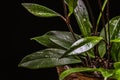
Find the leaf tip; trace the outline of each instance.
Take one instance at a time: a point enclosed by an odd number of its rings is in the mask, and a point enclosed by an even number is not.
[[[34,38],[30,38],[30,40],[34,40]]]
[[[25,7],[25,5],[28,3],[21,3],[21,5]]]
[[[27,9],[29,9],[27,8],[35,3],[21,3],[21,5]]]

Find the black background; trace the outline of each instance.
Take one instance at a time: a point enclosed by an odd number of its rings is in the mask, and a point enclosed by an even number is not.
[[[24,68],[18,68],[17,66],[23,57],[35,51],[42,49],[46,48],[45,47],[39,44],[34,41],[31,41],[30,38],[37,36],[42,35],[48,31],[53,30],[68,30],[66,25],[63,20],[57,17],[55,18],[39,18],[29,13],[21,4],[21,3],[26,2],[31,2],[40,4],[48,7],[62,14],[63,16],[63,11],[62,0],[15,0],[17,1],[12,1],[12,2],[10,5],[8,1],[7,3],[9,4],[8,9],[10,6],[10,15],[5,15],[8,16],[7,21],[10,23],[4,23],[11,27],[8,28],[10,31],[11,32],[6,34],[9,35],[10,33],[10,37],[8,40],[10,39],[9,43],[12,43],[9,48],[13,51],[12,52],[8,52],[3,55],[3,56],[7,57],[5,58],[3,57],[1,62],[2,66],[3,69],[1,71],[4,76],[4,79],[8,80],[12,79],[13,80],[58,80],[58,77],[55,68],[43,69],[35,70],[31,70]],[[120,15],[120,9],[119,0],[110,0],[110,18],[114,17],[115,16]],[[96,19],[98,15],[98,9],[97,0],[89,0],[89,1],[91,4],[94,16],[95,16]],[[72,14],[72,16],[71,25],[74,26],[73,30],[77,33],[79,34],[79,30],[77,26],[76,22],[73,16]],[[5,53],[7,51],[6,49]],[[12,32],[12,36],[11,34]]]

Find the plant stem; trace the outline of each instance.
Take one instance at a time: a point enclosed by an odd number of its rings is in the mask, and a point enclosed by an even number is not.
[[[77,40],[77,39],[74,33],[70,24],[68,23],[67,23],[69,30],[72,34],[75,40]]]
[[[98,32],[98,28],[101,17],[102,19],[102,23],[104,27],[105,33],[105,40],[107,40],[106,33],[105,22],[103,14],[103,12],[105,8],[107,1],[107,0],[104,1],[103,5],[102,7],[101,2],[102,1],[98,0],[99,10],[100,8],[100,12],[95,28],[96,26],[94,33],[94,35],[99,35]],[[98,49],[98,45],[96,45],[94,49],[95,51],[95,57],[99,57]],[[106,49],[107,51],[107,46]]]
[[[95,54],[94,52],[95,58],[98,57],[99,57],[98,49],[98,45],[97,44],[94,48]]]
[[[89,11],[92,24],[93,25],[92,32],[95,33],[95,19],[93,15],[91,7],[88,1],[89,0],[85,0],[88,10]],[[93,35],[95,35],[94,33]]]
[[[64,13],[65,17],[64,21],[65,21],[67,25],[69,30],[72,34],[75,40],[77,40],[77,38],[76,37],[70,24],[70,20],[68,16],[67,9],[67,7],[64,1],[65,0],[62,0],[63,2]]]
[[[102,14],[104,10],[108,0],[105,0],[103,4],[102,8],[97,21],[96,26],[95,33],[97,34],[98,27],[100,20],[102,16]],[[100,1],[99,0],[99,2],[100,2]]]
[[[89,67],[90,66],[91,67],[92,66],[92,62],[90,56],[89,57],[88,53],[86,53],[87,57],[86,55],[88,66]]]
[[[105,80],[107,80],[106,76],[104,79]]]
[[[106,31],[105,22],[104,15],[102,14],[104,14],[102,9],[101,0],[98,0],[99,7],[101,12],[100,11],[102,23],[104,28],[105,38],[106,42],[107,40],[107,35]],[[106,44],[106,51],[107,49],[107,42]],[[108,0],[104,0],[106,1]],[[104,5],[103,4],[103,6],[104,6]]]
[[[67,8],[65,3],[64,0],[62,0],[63,3],[64,15],[66,19],[68,15],[67,12]]]
[[[110,31],[109,20],[109,15],[110,17],[109,12],[109,0],[107,2],[107,8],[106,13],[108,25],[108,40],[109,42],[108,42],[110,46]]]
[[[107,8],[106,13],[108,25],[107,24],[108,28],[108,52],[107,50],[108,54],[107,56],[108,62],[107,64],[109,65],[110,55],[110,32],[109,19],[109,0],[107,2]],[[108,67],[108,66],[107,65],[107,67]]]

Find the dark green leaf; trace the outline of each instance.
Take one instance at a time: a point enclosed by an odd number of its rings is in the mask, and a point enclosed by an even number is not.
[[[111,55],[113,60],[116,61],[120,61],[120,39],[119,41],[120,37],[119,39],[115,39],[110,41],[114,43],[112,43]]]
[[[34,40],[35,40],[41,44],[46,46],[49,47],[54,47],[68,49],[75,41],[75,40],[71,33],[70,32],[62,31],[51,31],[49,32],[48,32],[42,36],[40,36],[32,38]],[[79,35],[75,34],[76,38],[80,39],[78,38],[80,38]]]
[[[73,36],[70,32],[60,31],[54,31],[53,34],[54,35],[50,37],[50,39],[51,41],[65,49],[68,49],[75,41],[74,37]],[[76,38],[79,39],[81,37],[79,35],[75,34]]]
[[[109,27],[110,27],[110,40],[113,40],[113,39],[120,38],[120,16],[115,17],[110,20],[110,22],[109,22]],[[98,49],[101,56],[102,58],[106,52],[105,43],[104,42],[100,44]],[[116,50],[116,45],[114,46],[113,44],[112,48],[114,48],[114,49],[111,49],[112,52],[111,53],[112,53],[112,55],[114,55],[114,52],[115,54],[119,52],[117,52],[118,50]],[[100,36],[102,36],[103,38],[105,38],[105,32],[104,32],[104,28],[102,30],[100,34]],[[106,24],[106,33],[107,33],[107,36],[108,36],[108,24]],[[107,40],[108,40],[108,37],[107,37]],[[118,45],[118,46],[120,46]],[[116,53],[115,52],[116,52]]]
[[[59,49],[53,48],[49,48],[47,49],[41,50],[28,55],[21,61],[22,63],[27,61],[31,61],[36,59],[47,58],[58,58],[65,53],[66,50]]]
[[[73,44],[70,48],[70,50],[69,48],[63,56],[72,55],[76,55],[89,51],[91,49],[98,43],[102,40],[102,37],[93,36],[91,37],[87,37],[80,39],[74,43]]]
[[[74,12],[74,8],[75,8],[77,4],[77,0],[65,0],[65,1],[68,6],[69,12],[68,16],[69,16]]]
[[[120,43],[114,43],[112,44],[111,53],[112,59],[115,61],[120,61]]]
[[[20,67],[24,67],[32,69],[47,68],[55,67],[61,65],[69,64],[80,63],[80,60],[77,59],[71,56],[72,57],[69,57],[59,58],[64,54],[65,50],[64,50],[52,48],[48,48],[50,49],[46,49],[44,50],[38,51],[29,55],[28,55],[25,57],[23,59],[18,66]]]
[[[54,43],[50,40],[51,32],[48,32],[42,36],[38,36],[38,37],[31,38],[31,40],[34,40],[43,45],[47,47],[60,48],[59,46]]]
[[[32,3],[22,3],[23,6],[31,13],[36,16],[41,17],[52,17],[59,16],[61,15],[52,10],[44,6],[38,4]]]
[[[89,20],[89,16],[87,10],[87,9],[83,1],[82,0],[78,0],[77,3],[77,5],[75,9],[74,10],[74,14],[76,18],[81,32],[84,37],[92,35],[91,34],[91,30],[92,26]]]

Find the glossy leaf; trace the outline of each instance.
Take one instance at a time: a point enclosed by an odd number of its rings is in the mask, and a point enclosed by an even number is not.
[[[36,52],[26,56],[26,58],[25,56],[21,62],[20,61],[19,67],[24,67],[32,69],[47,68],[55,67],[58,66],[68,64],[80,63],[80,60],[77,59],[71,56],[72,57],[69,57],[59,58],[64,54],[65,50],[64,50],[52,48],[48,48],[50,49],[47,49],[39,51]]]
[[[58,31],[56,32],[55,30],[53,33],[53,37],[52,35],[50,38],[51,41],[65,49],[67,49],[76,41],[73,36],[70,32]],[[77,39],[80,39],[80,36],[76,34],[75,35]]]
[[[40,36],[32,38],[34,40],[35,40],[41,44],[46,46],[49,47],[54,47],[68,49],[75,41],[75,40],[71,33],[70,32],[62,31],[51,31],[49,32],[48,32],[42,36]],[[75,34],[76,38],[78,38],[79,40],[80,36],[76,34]]]
[[[110,27],[110,40],[117,39],[117,38],[120,38],[120,16],[115,17],[110,20],[110,22],[109,22],[109,27]],[[106,52],[105,43],[102,43],[100,44],[98,49],[100,54],[102,58]],[[100,36],[102,36],[103,38],[105,38],[105,33],[104,33],[104,29],[102,29],[102,31],[100,32]],[[112,46],[112,48],[114,48],[114,49],[111,49],[112,52],[111,53],[114,53],[116,50],[115,48],[116,46]],[[107,36],[108,36],[108,27],[106,23],[106,33],[107,33]],[[107,37],[107,40],[108,40],[108,37]],[[118,52],[116,52],[117,54]],[[119,45],[118,45],[119,46]],[[115,49],[115,50],[114,49]],[[113,55],[114,55],[114,54]]]
[[[43,58],[58,58],[65,53],[66,50],[59,49],[55,48],[46,48],[48,49],[41,50],[28,55],[20,62],[24,62],[29,61],[36,59]]]
[[[120,36],[120,16],[117,16],[113,18],[109,21],[110,33],[110,40],[113,39],[119,38]],[[105,38],[104,28],[103,28],[100,34],[100,36],[104,37]],[[106,24],[106,28],[107,38],[108,41],[108,24]]]
[[[75,9],[74,10],[74,14],[76,18],[78,24],[81,32],[84,37],[92,35],[91,34],[91,30],[92,26],[90,22],[89,17],[87,10],[87,8],[86,8],[84,3],[83,0],[78,0],[77,3],[77,5]]]
[[[91,37],[87,37],[79,39],[79,40],[72,44],[72,46],[70,48],[70,50],[69,48],[63,56],[72,55],[76,55],[89,51],[91,49],[102,40],[102,37],[93,36]]]
[[[120,61],[120,42],[118,42],[116,43],[116,42],[112,43],[112,48],[111,48],[111,56],[112,56],[112,58],[114,61]],[[117,17],[113,18],[115,21],[113,21],[113,25],[114,25],[114,27],[117,27],[116,30],[114,30],[114,33],[112,34],[114,36],[112,37],[112,41],[113,39],[120,39],[120,16],[117,16]],[[113,29],[114,29],[114,28]],[[118,40],[117,40],[118,41]]]
[[[51,32],[47,32],[47,33],[41,36],[36,36],[38,37],[31,38],[31,40],[34,40],[39,43],[47,47],[57,48],[61,48],[59,46],[54,43],[50,40]]]
[[[56,12],[44,6],[38,4],[32,3],[22,3],[23,6],[31,13],[36,16],[41,17],[52,17],[59,16],[61,15]]]
[[[65,0],[65,2],[68,6],[69,12],[68,16],[69,16],[74,12],[74,8],[75,8],[77,4],[77,0]]]

